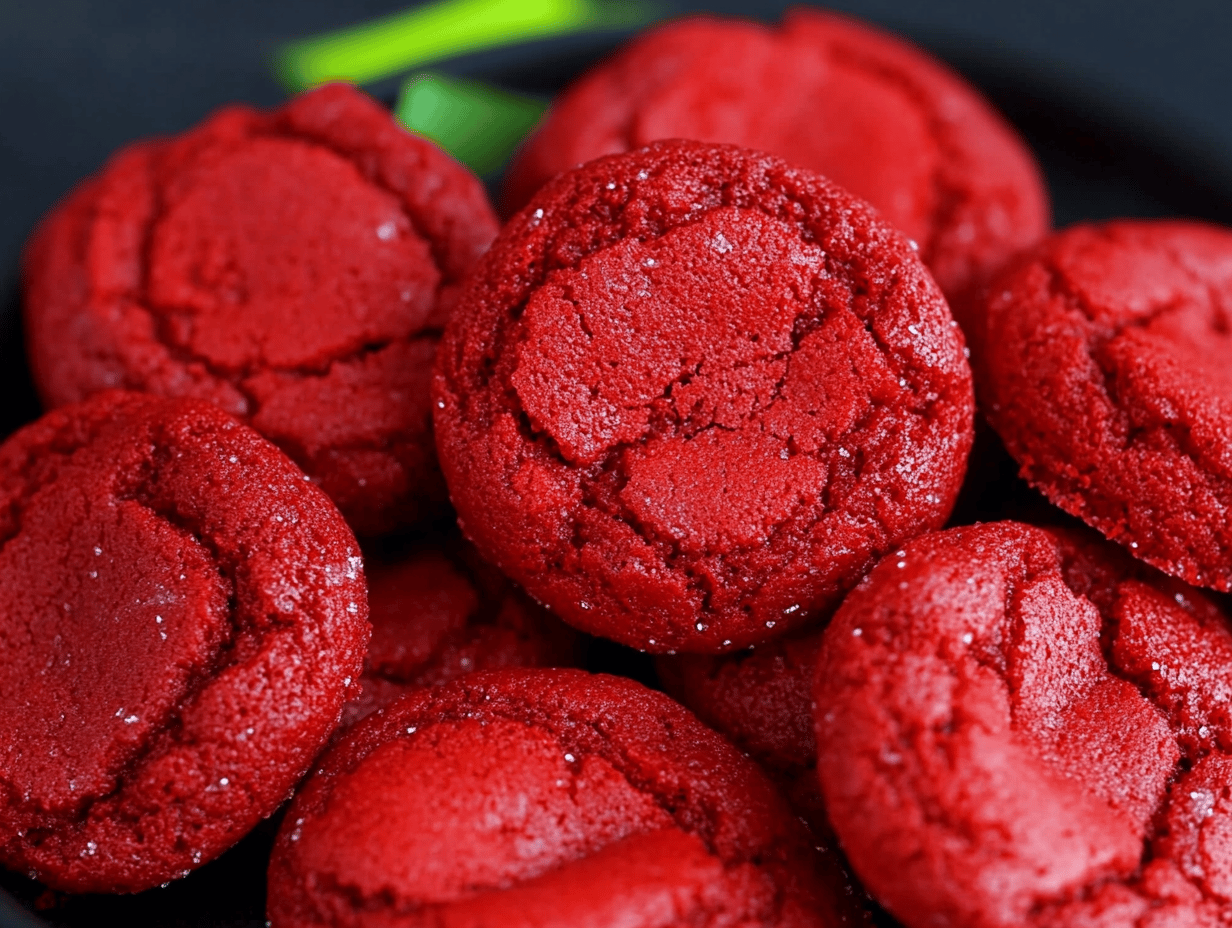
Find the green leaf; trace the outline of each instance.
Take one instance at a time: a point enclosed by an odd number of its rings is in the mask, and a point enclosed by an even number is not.
[[[289,90],[298,91],[333,80],[366,83],[461,54],[538,39],[594,30],[617,29],[647,24],[659,15],[648,0],[439,0],[376,20],[289,44],[277,53],[273,67],[279,80]]]
[[[412,76],[403,84],[394,114],[409,130],[432,140],[480,176],[490,175],[500,169],[518,144],[540,119],[547,105],[544,101],[510,93],[476,82],[458,80],[427,73]]]

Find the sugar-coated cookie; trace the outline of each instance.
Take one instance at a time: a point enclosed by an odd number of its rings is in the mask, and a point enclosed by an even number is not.
[[[1227,616],[1193,588],[1166,577],[1085,531],[1080,536],[1001,521],[918,538],[883,560],[844,602],[823,635],[815,688],[820,779],[830,819],[854,868],[871,892],[909,928],[939,925],[1131,928],[1221,925],[1232,915],[1232,730],[1232,629]]]
[[[466,288],[441,343],[434,389],[438,452],[464,530],[481,552],[571,625],[645,650],[719,652],[775,636],[832,606],[882,552],[945,522],[962,479],[972,435],[973,398],[962,338],[937,287],[909,244],[864,204],[823,178],[770,156],[733,147],[675,140],[600,160],[558,178],[503,230]]]
[[[267,914],[273,928],[373,924],[529,927],[600,925],[654,928],[684,925],[841,926],[815,870],[819,864],[802,825],[756,766],[672,700],[631,680],[564,670],[506,670],[472,674],[439,687],[419,690],[360,723],[324,759],[288,809],[271,859]]]
[[[1027,479],[1054,503],[1124,546],[1134,556],[1192,584],[1232,591],[1232,315],[1232,231],[1191,222],[1120,221],[1069,228],[1019,257],[989,288],[988,343],[978,358],[984,412]]]
[[[208,399],[278,444],[330,494],[356,531],[369,534],[391,530],[445,506],[445,494],[435,462],[428,391],[436,340],[463,276],[496,233],[496,222],[479,181],[432,144],[403,130],[385,108],[350,86],[331,84],[267,113],[230,106],[182,136],[130,145],[69,196],[42,224],[24,255],[25,315],[32,370],[43,402],[54,407],[112,387]]]
[[[183,875],[233,845],[285,799],[330,734],[361,668],[369,633],[362,561],[354,537],[333,504],[273,445],[206,402],[108,391],[50,413],[0,445],[0,862],[60,890],[134,893]]]
[[[506,184],[506,207],[516,210],[550,177],[596,157],[637,148],[659,138],[682,138],[731,143],[776,154],[792,163],[822,173],[879,209],[888,221],[919,244],[920,252],[966,330],[971,324],[971,297],[982,281],[1016,251],[1042,237],[1049,225],[1048,198],[1039,169],[1025,144],[974,87],[918,47],[858,21],[820,10],[796,9],[777,28],[749,21],[698,16],[682,19],[644,33],[578,80],[556,100],[545,122],[514,161]]]

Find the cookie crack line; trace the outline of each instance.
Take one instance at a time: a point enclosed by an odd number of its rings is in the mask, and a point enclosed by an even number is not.
[[[562,719],[532,716],[532,720],[517,712],[518,707],[534,711],[537,707],[518,705],[494,707],[477,693],[470,693],[470,705],[435,713],[428,724],[396,729],[395,737],[401,740],[438,724],[490,719],[512,722],[545,731],[558,740],[567,753],[576,757],[570,764],[570,794],[575,790],[581,762],[588,756],[596,756],[612,764],[630,786],[649,798],[670,817],[675,827],[702,840],[708,853],[720,864],[725,876],[746,866],[759,866],[764,858],[776,856],[784,841],[781,835],[769,846],[750,854],[738,854],[728,859],[719,854],[710,836],[685,827],[679,820],[676,809],[655,792],[651,779],[631,776],[629,767],[635,767],[629,750],[618,747],[597,722],[570,714]],[[547,870],[517,880],[510,885],[467,884],[461,898],[447,902],[428,903],[402,898],[389,886],[371,892],[350,881],[341,880],[331,872],[313,871],[312,880],[320,895],[340,897],[357,911],[374,912],[389,909],[398,915],[423,914],[442,924],[440,912],[475,898],[525,886],[590,856],[584,854],[559,861]],[[570,742],[578,728],[584,728],[596,737],[606,750],[587,749]],[[704,905],[695,900],[696,914],[710,917],[728,911],[724,905]],[[772,909],[776,915],[782,912],[787,890],[775,882]],[[709,831],[716,832],[721,813],[718,809],[702,808]],[[352,774],[369,757],[366,751],[343,770],[334,772],[334,777]],[[593,851],[598,853],[624,839],[618,839]],[[517,832],[513,825],[501,824],[502,831]],[[664,724],[669,737],[674,730],[669,722]],[[647,833],[633,830],[627,837]],[[319,802],[329,803],[328,792]],[[319,903],[313,902],[312,909],[319,909]]]
[[[604,505],[592,485],[583,493],[582,506],[619,520],[629,526],[642,541],[655,550],[668,566],[681,569],[686,578],[688,588],[702,596],[704,606],[719,588],[703,574],[699,573],[695,564],[685,562],[696,560],[683,551],[681,543],[655,531],[625,505],[614,508]],[[804,511],[818,506],[798,497],[789,513],[771,527],[763,547],[771,548],[797,525]],[[621,453],[633,444],[622,442],[597,465],[599,474],[618,477],[618,460]],[[831,499],[833,487],[829,481],[824,490],[818,519],[837,509]],[[755,586],[742,586],[744,600],[754,600],[769,580],[763,576]],[[851,432],[859,432],[881,407],[874,407],[852,426]],[[853,457],[855,477],[860,480],[864,475],[864,459],[862,453]],[[572,536],[577,539],[582,536],[583,520],[576,518],[571,523]],[[689,434],[694,437],[712,429],[735,430],[714,423]],[[722,555],[719,560],[730,570],[737,569],[728,565],[729,555]],[[794,563],[805,557],[804,553],[795,553],[789,561]],[[532,433],[523,433],[530,441],[538,437]],[[926,410],[915,415],[924,418]],[[823,460],[819,453],[810,456]],[[619,499],[619,488],[614,495]]]
[[[1049,297],[1062,299],[1072,308],[1076,308],[1083,316],[1090,327],[1086,341],[1088,348],[1093,345],[1100,346],[1128,330],[1144,328],[1167,314],[1188,308],[1193,304],[1170,301],[1153,307],[1148,313],[1110,325],[1101,324],[1096,321],[1099,310],[1084,290],[1073,283],[1063,269],[1053,259],[1047,258],[1041,262],[1049,275]],[[1190,277],[1191,282],[1207,286],[1178,260],[1176,250],[1168,249],[1174,266]]]
[[[508,335],[516,328],[535,292],[546,284],[548,276],[557,271],[574,270],[581,261],[608,246],[602,243],[593,250],[574,258],[572,263],[551,263],[544,261],[524,284],[525,295],[503,312],[500,335]],[[804,241],[811,242],[814,236],[800,221],[787,221],[771,212],[733,202],[722,202],[716,206],[694,211],[674,224],[658,230],[654,235],[637,236],[629,235],[619,240],[644,244],[661,239],[669,232],[700,223],[709,214],[719,209],[734,209],[760,212],[791,225]],[[793,325],[791,351],[773,353],[752,362],[737,363],[722,369],[726,372],[761,363],[788,359],[799,349],[804,334],[799,327],[822,324],[831,307],[810,303],[807,308],[815,317],[797,316]],[[903,376],[901,351],[894,351],[874,326],[872,316],[861,315],[852,310],[903,387],[912,381]],[[824,255],[826,275],[852,282],[855,276],[851,262],[838,259],[827,250]],[[506,396],[511,402],[515,415],[527,415],[517,392],[510,384],[502,384]],[[660,395],[647,403],[670,399],[671,390],[680,383],[683,374],[671,380]],[[787,195],[787,191],[778,190],[791,205],[804,208],[804,201]],[[569,465],[553,441],[549,451],[560,463]],[[577,315],[581,326],[588,336],[593,336],[584,314],[579,311]],[[893,276],[885,285],[888,290],[900,282],[897,267]],[[580,309],[570,289],[564,298],[574,307]],[[814,276],[809,279],[815,292],[821,288],[816,285],[825,278]],[[661,167],[653,175],[648,172],[642,183],[664,173]],[[849,288],[853,296],[860,296],[861,289],[854,285]],[[610,450],[627,447],[628,441],[613,444]],[[635,183],[625,185],[627,194],[634,194]],[[547,243],[542,250],[550,253],[553,243]],[[703,359],[694,366],[693,375],[697,374]],[[485,354],[485,362],[497,361]],[[918,372],[908,371],[914,380]],[[493,345],[501,339],[493,338]],[[626,205],[631,196],[626,196]]]
[[[681,569],[685,574],[689,588],[701,594],[704,606],[719,588],[689,561],[696,560],[683,551],[681,543],[656,532],[626,506],[614,508],[604,506],[592,490],[583,496],[585,505],[629,525],[641,539],[658,552],[668,566]],[[772,526],[763,547],[773,548],[777,542],[797,524],[804,510],[818,507],[801,498],[794,503],[790,512]],[[604,475],[620,476],[617,472],[618,454],[631,444],[624,443],[600,464]],[[826,482],[818,518],[837,508],[831,504],[832,482]],[[767,582],[765,577],[755,586],[742,586],[744,600],[755,599]],[[855,424],[850,431],[858,433],[881,407],[874,407]],[[694,437],[712,429],[731,430],[714,422],[690,434]],[[863,457],[861,453],[854,468],[857,479],[863,477]],[[576,536],[582,522],[574,520],[573,531]],[[791,557],[792,564],[805,555],[798,553]],[[727,567],[728,555],[722,555],[719,560]],[[816,458],[821,459],[820,454],[812,454]],[[619,499],[619,488],[614,495]]]
[[[1158,319],[1194,308],[1194,303],[1171,301],[1154,307],[1144,315],[1109,326],[1098,327],[1095,321],[1098,311],[1081,289],[1074,286],[1062,270],[1051,260],[1043,263],[1047,272],[1050,299],[1059,299],[1082,315],[1091,328],[1084,334],[1085,350],[1094,371],[1098,373],[1098,386],[1109,408],[1115,411],[1122,434],[1120,451],[1143,446],[1142,437],[1162,431],[1173,437],[1177,446],[1202,474],[1209,473],[1211,469],[1205,462],[1206,455],[1194,444],[1191,425],[1151,412],[1149,423],[1136,425],[1131,420],[1129,409],[1144,410],[1122,403],[1116,378],[1111,376],[1104,359],[1103,347],[1126,331],[1146,328]],[[1225,506],[1232,505],[1232,490],[1217,484],[1207,483],[1203,488],[1222,497]],[[1067,465],[1085,478],[1101,469],[1098,463],[1085,464],[1071,461]],[[1184,268],[1173,251],[1174,266],[1183,269],[1192,282],[1205,286],[1192,272]],[[1036,436],[1041,445],[1048,447],[1048,434],[1036,431]],[[1213,299],[1209,308],[1214,309],[1219,305]],[[1078,514],[1063,504],[1059,504],[1074,514]]]
[[[405,344],[424,338],[439,338],[442,331],[439,327],[426,326],[402,336],[394,336],[366,341],[357,348],[332,355],[323,361],[310,364],[284,365],[252,362],[237,372],[228,370],[210,359],[174,342],[165,332],[165,324],[153,325],[158,343],[165,348],[173,359],[182,364],[200,364],[213,377],[236,388],[249,398],[247,380],[260,373],[286,374],[307,378],[328,376],[335,365],[351,363],[380,352],[395,344]],[[169,315],[178,311],[177,307],[165,307],[154,304],[135,304],[161,323],[166,321],[164,313]],[[258,408],[255,399],[249,399]],[[438,299],[441,288],[437,286]]]
[[[245,403],[245,418],[254,418],[260,411],[262,406],[248,380],[259,373],[285,374],[297,376],[307,380],[328,377],[335,365],[355,363],[397,344],[409,344],[421,338],[439,337],[441,329],[427,326],[402,336],[385,338],[367,342],[355,349],[330,356],[325,362],[312,365],[274,365],[252,362],[239,372],[231,372],[210,359],[175,342],[166,332],[168,316],[177,312],[177,308],[161,306],[141,298],[130,304],[150,317],[154,341],[164,349],[171,360],[184,367],[199,365],[217,382],[232,387],[243,396]],[[144,236],[142,275],[146,274],[151,263],[148,255],[149,237],[147,229]],[[436,288],[434,301],[439,302],[444,283],[443,278]],[[135,389],[143,389],[143,384],[135,384]]]
[[[909,379],[903,376],[901,351],[894,351],[875,327],[872,317],[853,312],[897,380],[915,401],[908,413],[924,420],[943,398],[939,395],[930,400],[919,397],[916,371]],[[805,329],[810,330],[823,323],[833,310],[815,297],[794,320],[791,336],[792,348],[750,361],[736,363],[723,368],[724,373],[758,365],[789,361],[800,349]],[[503,392],[520,434],[527,443],[538,447],[559,465],[572,467],[549,432],[534,427],[518,393],[511,383],[505,383]],[[664,423],[652,417],[645,433],[636,440],[619,440],[606,449],[603,459],[586,473],[591,483],[598,477],[615,475],[622,454],[643,440],[665,437],[668,433]],[[704,425],[671,433],[672,437],[693,438],[713,428],[736,431],[765,415],[780,399],[787,376],[786,370],[778,379],[770,401],[742,417],[740,426],[726,426],[712,421]],[[668,562],[680,554],[678,544],[649,531],[626,505],[610,511],[607,507],[592,506],[607,515],[616,517],[633,528],[640,538],[653,548],[669,547]],[[576,259],[573,264],[541,269],[537,280],[527,284],[528,294],[506,313],[505,329],[516,332],[519,321],[536,290],[544,285],[552,272],[573,268],[593,251]],[[669,417],[679,423],[684,417],[673,401],[673,392],[700,373],[704,358],[669,382],[658,395],[646,402],[647,408],[663,402],[672,405]],[[733,206],[726,204],[690,214],[687,218],[653,236],[631,237],[640,244],[657,240],[672,230],[700,223],[709,212]],[[825,257],[827,275],[851,281],[854,275],[849,262],[836,260],[827,250]],[[886,403],[873,401],[868,409],[847,430],[845,435],[858,434]],[[562,298],[576,309],[583,332],[594,337],[570,287]],[[772,536],[778,536],[806,504],[799,500],[790,516],[773,526]],[[826,461],[828,448],[809,453],[793,450],[788,442],[789,454],[805,453],[819,461]],[[821,277],[810,278],[812,293],[817,294]],[[898,281],[897,271],[886,287],[893,287]],[[859,287],[851,286],[852,295],[858,295]],[[651,179],[662,173],[662,169],[646,177]],[[802,201],[789,197],[790,202],[799,205]],[[574,535],[579,524],[574,519]],[[841,447],[840,440],[830,444]],[[806,231],[793,223],[802,234]]]
[[[570,713],[558,720],[551,718],[542,707],[513,701],[495,706],[479,691],[467,692],[467,704],[458,707],[435,712],[429,724],[462,722],[488,718],[511,722],[546,731],[559,741],[564,749],[580,760],[589,755],[595,755],[613,765],[631,787],[650,798],[681,827],[675,807],[665,801],[657,790],[652,777],[638,777],[631,772],[638,767],[633,751],[619,747],[601,725],[601,721]],[[580,729],[588,731],[605,750],[583,747],[584,739],[575,733]],[[367,753],[354,759],[349,767],[335,772],[335,776],[350,774],[367,759]],[[717,820],[721,818],[721,809],[703,809],[712,832]],[[755,863],[757,855],[737,856],[730,864]],[[709,852],[721,860],[709,835],[696,835],[704,839]],[[395,735],[400,739],[415,736],[400,727]],[[416,725],[416,731],[427,731],[425,725]],[[668,724],[666,728],[669,738],[674,730]]]
[[[835,59],[851,65],[855,70],[875,74],[887,84],[896,88],[912,101],[917,111],[925,116],[929,136],[941,154],[952,157],[959,149],[954,142],[954,137],[918,85],[909,75],[871,53],[839,42],[830,45]],[[922,261],[930,267],[935,259],[938,240],[943,230],[948,229],[964,200],[961,189],[951,181],[945,157],[941,157],[931,171],[930,182],[937,195],[938,207],[928,215],[928,240],[918,244]]]
[[[1034,894],[1027,916],[1029,920],[1054,908],[1092,897],[1102,886],[1119,885],[1134,889],[1146,866],[1153,858],[1149,840],[1143,840],[1142,858],[1136,871],[1128,876],[1113,874],[1101,877],[1068,891],[1048,896]],[[914,810],[926,824],[952,835],[966,845],[976,845],[979,841],[973,830],[976,826],[962,818],[960,812],[950,812],[942,803],[922,801]],[[965,726],[959,724],[954,713],[927,726],[915,724],[892,711],[887,716],[893,725],[892,742],[898,744],[911,744],[917,734],[927,729],[938,735],[950,736],[961,728],[976,725],[973,719]],[[864,760],[877,770],[883,780],[897,780],[902,769],[900,755],[886,756],[885,751],[869,748],[861,753]],[[980,829],[995,828],[1007,844],[1010,833],[996,823],[984,821],[979,824]],[[1168,795],[1166,789],[1160,804],[1152,813],[1151,819],[1157,818],[1167,806]],[[1175,784],[1183,759],[1169,778],[1168,786]],[[959,691],[963,683],[955,673],[950,676]],[[996,669],[985,662],[978,661],[983,668]],[[1202,889],[1187,878],[1189,884]]]
[[[96,809],[120,801],[121,807],[113,811],[111,818],[139,834],[148,813],[124,808],[123,798],[144,766],[178,748],[191,748],[201,742],[184,734],[184,722],[201,695],[209,690],[219,675],[246,660],[241,651],[243,641],[262,637],[260,622],[268,623],[271,634],[292,624],[276,613],[256,614],[239,608],[241,555],[227,556],[194,519],[182,516],[171,502],[160,506],[154,499],[158,492],[150,485],[159,472],[158,458],[169,459],[173,452],[172,443],[157,430],[144,438],[154,447],[152,453],[131,470],[119,474],[117,491],[111,498],[118,502],[131,503],[185,535],[208,554],[211,567],[224,580],[227,616],[207,653],[191,669],[175,705],[126,750],[123,762],[105,772],[114,785],[104,793],[89,797],[70,812],[49,812],[19,799],[23,792],[9,779],[0,783],[11,795],[8,805],[33,826],[16,826],[15,833],[32,848],[39,848],[51,838],[55,847],[89,836]],[[97,441],[111,422],[98,418],[89,434],[68,450],[58,450],[60,456],[69,457]],[[225,785],[237,789],[251,801],[255,793],[249,784],[233,776]],[[174,809],[191,805],[191,797],[181,796],[167,800]],[[186,856],[191,847],[182,834],[176,841]],[[44,487],[58,479],[59,469],[38,486]],[[47,442],[55,449],[59,435]],[[30,862],[42,867],[37,856]],[[200,863],[200,850],[192,863]],[[216,848],[211,857],[225,849]]]
[[[28,483],[31,469],[46,464],[48,455],[33,453],[27,455],[20,472],[21,478],[21,492],[18,498],[13,499],[8,510],[12,527],[8,534],[0,536],[0,553],[4,550],[11,541],[21,533],[29,498],[59,479],[60,471],[59,467],[43,475],[43,479],[32,485]],[[108,423],[99,420],[82,442],[66,450],[55,449],[56,442],[64,432],[59,433],[48,443],[57,457],[70,457],[82,448],[92,444],[107,427]]]
[[[1091,604],[1099,615],[1100,623],[1098,636],[1100,652],[1106,672],[1111,676],[1133,687],[1144,701],[1153,707],[1166,723],[1177,744],[1179,756],[1170,773],[1165,789],[1147,819],[1153,821],[1165,810],[1170,800],[1169,789],[1193,764],[1212,753],[1227,753],[1216,749],[1191,754],[1187,752],[1171,717],[1168,706],[1150,692],[1149,683],[1136,677],[1115,659],[1114,648],[1120,633],[1120,622],[1081,591],[1065,581],[1066,561],[1063,552],[1059,552],[1062,580],[1073,595]],[[1017,647],[1023,641],[1020,623],[1010,622],[1008,628],[1011,637],[1006,647]],[[1029,575],[1024,584],[1036,582],[1041,576],[1050,575],[1050,572],[1036,572],[1033,576]],[[1008,617],[1013,597],[1007,590],[1006,611]],[[1132,582],[1138,579],[1131,575],[1122,577],[1118,583]],[[1144,845],[1144,864],[1149,853],[1149,839]]]
[[[90,798],[73,814],[54,816],[60,822],[80,828],[87,824],[95,807],[116,799],[125,792],[135,772],[167,741],[173,744],[186,744],[181,735],[184,708],[192,705],[218,674],[237,663],[236,649],[240,638],[254,632],[240,622],[236,601],[235,565],[221,555],[214,544],[186,521],[141,499],[137,492],[119,495],[116,500],[132,502],[187,534],[211,555],[214,567],[226,581],[229,592],[226,631],[202,662],[200,667],[194,670],[185,686],[183,695],[161,725],[146,732],[121,767],[108,773],[115,778],[115,786],[106,793]],[[50,835],[54,830],[35,827],[32,832],[45,831]],[[27,813],[46,815],[35,809],[26,809]],[[8,781],[15,795],[21,793]],[[244,784],[235,784],[245,789]]]
[[[584,490],[580,504],[581,508],[595,511],[626,524],[638,538],[657,553],[665,565],[682,570],[689,590],[700,594],[704,609],[718,588],[691,563],[680,564],[693,560],[682,550],[681,542],[659,535],[625,505],[614,508],[606,505],[598,497],[593,478]],[[794,528],[805,509],[818,506],[798,497],[789,513],[771,527],[762,547],[772,547]],[[533,431],[524,413],[515,419],[520,433],[528,443],[538,445],[563,462],[549,435]],[[592,469],[596,476],[619,476],[619,457],[634,443],[620,442]],[[571,520],[570,531],[576,549],[585,544],[582,518],[576,516]],[[742,600],[755,599],[769,579],[762,576],[756,586],[743,586]],[[828,483],[824,489],[819,518],[836,509],[831,503],[832,485]],[[858,432],[883,407],[874,407],[852,427],[851,432]],[[691,433],[691,438],[713,429],[732,431],[736,429],[712,423]],[[864,477],[863,454],[858,454],[854,468],[857,479]],[[730,570],[737,570],[727,564],[733,555],[722,555],[719,560]],[[798,553],[789,558],[792,564],[806,555]],[[922,419],[932,404],[914,415]],[[595,578],[602,580],[605,587],[614,589],[605,578]],[[821,454],[809,455],[822,461]]]
[[[1028,917],[1037,917],[1056,907],[1094,898],[1098,890],[1107,885],[1123,885],[1148,900],[1158,900],[1141,889],[1141,882],[1145,869],[1154,861],[1171,859],[1156,854],[1152,846],[1158,837],[1158,822],[1172,804],[1172,788],[1199,760],[1212,755],[1232,757],[1230,753],[1217,748],[1188,753],[1166,705],[1152,695],[1146,682],[1136,678],[1115,660],[1112,651],[1120,629],[1120,622],[1065,579],[1068,562],[1062,549],[1058,553],[1061,579],[1072,594],[1093,606],[1100,617],[1099,646],[1105,669],[1110,676],[1133,687],[1143,700],[1154,708],[1167,725],[1178,748],[1178,757],[1156,802],[1147,816],[1140,863],[1134,873],[1126,875],[1109,874],[1062,893],[1050,896],[1036,896]],[[1007,653],[1023,642],[1023,627],[1014,617],[1013,606],[1018,590],[1054,575],[1048,568],[1033,569],[1026,565],[1021,583],[1007,576],[1005,600],[1003,606],[1007,639],[998,649]],[[953,817],[933,804],[925,804],[919,809],[925,820],[959,834],[963,829],[954,827]],[[996,673],[1012,697],[1013,691],[1004,669],[967,651],[979,665]],[[950,670],[951,678],[960,689],[963,683],[949,662],[944,641],[938,641],[934,656]],[[899,743],[910,743],[912,731],[919,726],[907,725],[905,736],[901,716],[892,712]],[[868,753],[875,765],[884,772],[897,766],[884,757]],[[1220,902],[1185,873],[1186,882],[1200,892],[1204,901]],[[933,725],[933,729],[950,733],[955,719],[952,713],[947,720]],[[1119,583],[1134,581],[1135,576],[1120,577]],[[1011,707],[1011,725],[1014,713]]]
[[[539,879],[556,874],[572,864],[585,859],[586,855],[563,861],[551,869],[508,885],[490,886],[471,884],[462,889],[461,898],[447,902],[423,902],[399,897],[393,889],[387,887],[376,891],[367,891],[353,883],[340,880],[332,873],[313,872],[314,895],[341,899],[356,913],[391,912],[399,917],[418,916],[423,928],[445,928],[452,923],[447,914],[451,907],[491,895],[532,885]],[[693,891],[684,912],[679,905],[672,904],[677,917],[688,915],[690,928],[709,928],[716,925],[715,919],[730,912],[731,908],[717,901],[706,900]],[[771,919],[774,924],[783,911],[786,891],[782,886],[774,885]],[[728,864],[717,857],[726,876],[745,863]],[[324,915],[321,903],[315,899],[308,904],[318,916]]]
[[[369,173],[364,171],[353,155],[318,136],[299,135],[294,133],[273,131],[258,133],[258,137],[265,136],[303,142],[308,142],[341,158],[354,166],[360,174],[369,184],[386,193],[399,202],[400,211],[411,225],[417,236],[428,245],[433,257],[433,262],[443,283],[453,284],[458,282],[456,278],[446,275],[445,270],[449,264],[445,246],[429,232],[427,226],[416,212],[407,208],[404,194],[385,182],[378,172]]]
[[[573,270],[580,261],[618,241],[628,241],[640,244],[656,241],[675,229],[698,223],[710,212],[723,208],[752,209],[781,220],[795,228],[805,242],[814,242],[815,237],[809,229],[799,221],[757,209],[756,204],[741,204],[730,200],[732,184],[726,183],[714,193],[725,199],[716,205],[702,209],[698,204],[686,215],[678,217],[673,223],[660,217],[645,217],[644,222],[652,228],[644,234],[631,234],[625,222],[619,223],[620,234],[598,243],[583,255],[573,255],[571,262],[552,258],[558,251],[559,235],[548,239],[537,250],[541,254],[528,266],[526,276],[518,282],[523,295],[502,312],[498,322],[499,330],[489,343],[473,375],[485,387],[495,372],[497,344],[521,318],[534,293],[546,283],[548,277],[554,272]],[[669,169],[660,163],[642,169],[634,181],[623,181],[617,188],[623,196],[623,202],[604,204],[609,213],[622,213],[630,200],[636,200],[640,184],[661,181]],[[529,219],[515,217],[508,225],[519,224],[518,234],[524,235],[527,229],[539,227],[544,217],[544,209],[536,209]],[[790,196],[787,190],[777,190],[787,202],[803,210],[805,203],[801,199]],[[591,334],[583,316],[578,315],[585,331]],[[608,225],[618,225],[610,214],[607,219]],[[827,252],[825,256],[829,271],[831,255]],[[520,401],[513,396],[520,412]]]
[[[326,377],[335,364],[353,362],[397,344],[408,343],[420,337],[440,335],[440,329],[426,326],[405,335],[379,339],[329,357],[325,362],[312,365],[270,365],[260,362],[251,362],[238,372],[228,370],[207,357],[177,343],[166,331],[169,316],[181,311],[179,307],[156,304],[149,300],[149,273],[152,266],[153,232],[166,217],[168,207],[162,183],[151,176],[148,186],[155,204],[151,214],[141,227],[141,257],[140,282],[136,291],[128,294],[133,306],[148,315],[153,340],[165,350],[171,360],[182,366],[199,365],[216,381],[234,388],[245,399],[246,417],[251,418],[259,413],[261,405],[246,380],[258,372],[292,374],[304,377]],[[353,166],[366,184],[387,194],[397,202],[399,212],[410,225],[418,239],[427,244],[438,280],[433,293],[433,305],[439,304],[443,291],[458,282],[448,271],[446,245],[430,232],[417,212],[409,208],[404,195],[384,182],[378,172],[366,172],[351,154],[319,137],[266,129],[247,135],[243,141],[262,138],[282,139],[311,145],[336,156]],[[144,384],[136,384],[135,389],[144,389]],[[91,215],[97,215],[97,205]]]

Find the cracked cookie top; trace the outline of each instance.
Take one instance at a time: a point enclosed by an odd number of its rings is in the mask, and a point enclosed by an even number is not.
[[[884,559],[848,597],[823,635],[815,687],[819,775],[831,821],[852,864],[874,896],[907,925],[1095,927],[1218,926],[1232,917],[1232,715],[1232,628],[1226,615],[1193,589],[1134,560],[1092,534],[1062,533],[1005,521],[924,536]]]
[[[270,865],[267,915],[273,928],[383,924],[406,926],[562,926],[611,923],[637,928],[744,925],[838,927],[837,900],[826,895],[807,833],[754,764],[673,701],[630,680],[575,671],[507,670],[480,673],[412,694],[362,722],[323,759],[284,817]]]
[[[936,286],[909,244],[865,205],[823,178],[772,157],[733,147],[674,141],[593,162],[556,180],[506,227],[474,274],[441,343],[434,392],[439,455],[464,529],[481,552],[572,625],[646,650],[715,652],[771,638],[822,613],[886,550],[945,521],[960,485],[972,436],[972,386],[961,337]]]
[[[1123,221],[1069,228],[1021,256],[989,287],[988,344],[977,360],[986,415],[1021,468],[1022,475],[1053,502],[1127,548],[1132,555],[1192,584],[1232,591],[1232,349],[1232,231],[1195,223]]]
[[[358,532],[372,534],[403,526],[445,502],[432,447],[428,386],[433,351],[462,276],[495,235],[497,225],[478,180],[427,141],[405,132],[381,106],[350,87],[335,84],[311,92],[270,113],[228,107],[182,137],[136,144],[117,154],[101,173],[81,186],[45,221],[27,252],[24,271],[31,363],[41,395],[50,407],[78,400],[100,389],[117,387],[207,399],[257,428],[296,460],[336,502]]]
[[[803,9],[790,12],[778,28],[748,21],[699,16],[682,19],[638,36],[610,59],[594,68],[554,101],[550,115],[515,160],[507,175],[506,206],[519,209],[543,183],[562,171],[599,156],[630,150],[666,137],[736,144],[778,155],[792,163],[822,173],[875,206],[891,224],[915,241],[965,330],[971,321],[963,314],[976,287],[1013,253],[1037,240],[1048,230],[1048,200],[1041,176],[1027,147],[973,87],[922,50],[880,31],[835,14]]]
[[[285,799],[330,733],[361,669],[369,631],[361,557],[354,537],[328,499],[276,448],[208,403],[111,391],[46,415],[0,445],[0,826],[0,861],[57,889],[138,892],[182,875],[230,847]]]

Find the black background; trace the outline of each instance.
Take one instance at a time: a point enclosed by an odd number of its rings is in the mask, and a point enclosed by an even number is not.
[[[184,130],[217,106],[237,99],[270,106],[285,96],[266,67],[269,54],[283,41],[401,9],[406,3],[389,0],[0,0],[0,277],[11,277],[20,245],[39,216],[78,179],[97,168],[112,150],[136,137]],[[831,5],[891,28],[928,46],[986,84],[988,74],[1019,82],[1101,124],[1131,130],[1163,146],[1178,145],[1223,187],[1232,189],[1232,4],[1225,0],[1028,0],[1004,4],[983,0],[848,0]],[[489,76],[500,70],[516,70],[522,82],[535,81],[535,58],[543,62],[542,84],[552,85],[569,64],[560,62],[559,43],[542,43],[518,55],[482,54],[454,63],[453,71]],[[671,10],[753,11],[762,18],[775,18],[788,3],[672,3]],[[581,52],[603,50],[601,41],[574,43]]]
[[[854,0],[830,4],[910,37],[940,55],[982,87],[1022,131],[1044,166],[1053,196],[1056,224],[1124,215],[1188,215],[1232,224],[1232,7],[1230,0],[1041,0],[1004,4],[974,0]],[[399,0],[162,0],[0,0],[0,436],[34,412],[21,361],[16,319],[18,262],[21,245],[40,216],[79,179],[98,168],[113,150],[137,137],[183,131],[219,105],[237,100],[272,106],[286,97],[269,73],[268,58],[282,42],[401,9]],[[235,850],[188,879],[136,899],[59,898],[43,917],[64,924],[262,925],[263,866],[273,825],[269,823]],[[456,59],[440,69],[546,94],[616,44],[618,35],[544,42]],[[788,3],[674,3],[665,5],[676,12],[704,9],[775,19]],[[0,884],[30,905],[41,891],[36,885],[10,874]],[[34,924],[0,892],[0,927]],[[371,88],[391,98],[396,81]]]

